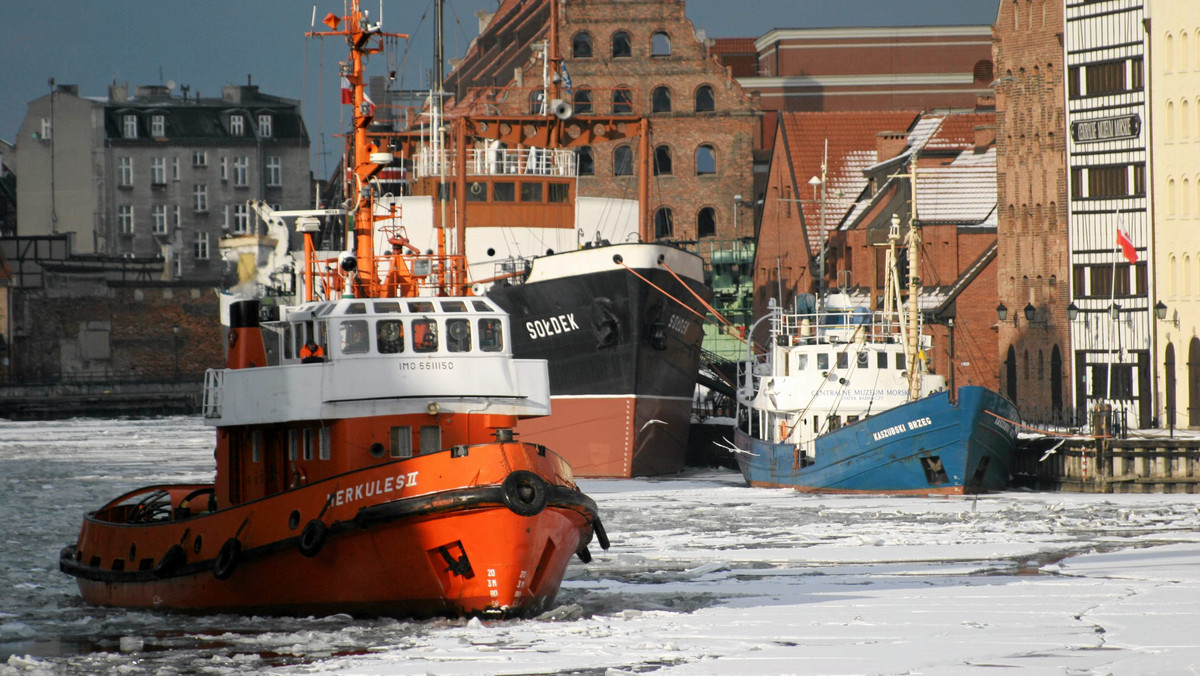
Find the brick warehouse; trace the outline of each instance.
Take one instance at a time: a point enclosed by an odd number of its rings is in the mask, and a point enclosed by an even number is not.
[[[571,100],[576,114],[628,112],[649,117],[656,170],[650,187],[657,237],[691,242],[706,237],[721,239],[734,237],[735,196],[753,196],[752,156],[760,115],[756,101],[745,94],[728,69],[720,65],[686,16],[683,0],[568,0],[561,5],[559,31],[562,57],[571,85]],[[547,37],[550,14],[549,0],[526,2],[504,1],[445,83],[447,89],[462,100],[472,87],[509,87],[519,90],[503,113],[529,112],[530,98],[542,85],[541,41]],[[582,162],[578,194],[633,199],[638,194],[635,175],[637,141],[597,145],[584,152],[591,162]],[[743,206],[741,218],[749,215]]]
[[[1019,13],[1017,3],[1001,2],[994,30],[994,61],[996,66],[998,233],[998,297],[1007,310],[1007,320],[999,322],[998,344],[1001,363],[1000,388],[1028,417],[1053,420],[1070,408],[1070,350],[1067,306],[1070,302],[1066,162],[1062,29],[1063,5],[1059,2],[1039,0]],[[1025,318],[1025,307],[1033,307],[1033,321]]]

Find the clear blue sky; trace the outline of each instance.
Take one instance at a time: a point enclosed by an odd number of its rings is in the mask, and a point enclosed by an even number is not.
[[[218,96],[223,83],[245,84],[248,75],[267,93],[303,100],[305,118],[315,149],[321,133],[327,135],[338,130],[336,62],[345,55],[344,44],[335,40],[305,40],[315,8],[311,0],[3,0],[7,36],[0,43],[0,139],[14,142],[28,102],[48,93],[50,77],[60,84],[77,84],[83,96],[104,97],[113,80],[133,85],[175,82],[205,96]],[[989,24],[994,22],[1000,0],[687,0],[687,16],[710,37],[759,37],[773,28]],[[422,88],[432,63],[433,0],[383,0],[384,30],[413,34],[403,69],[404,88]],[[478,30],[475,11],[496,8],[499,0],[446,0],[446,59],[460,56]],[[316,0],[316,20],[330,12],[342,13],[342,0]],[[374,16],[379,12],[380,0],[363,0]],[[369,73],[383,73],[382,58],[369,65]]]

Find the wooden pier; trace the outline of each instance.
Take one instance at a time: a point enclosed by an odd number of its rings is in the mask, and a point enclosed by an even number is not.
[[[1026,441],[1019,446],[1012,473],[1012,486],[1044,490],[1105,493],[1200,493],[1200,437],[1172,438],[1156,437],[1119,439],[1107,437],[1094,438],[1082,437],[1060,438],[1046,437]]]

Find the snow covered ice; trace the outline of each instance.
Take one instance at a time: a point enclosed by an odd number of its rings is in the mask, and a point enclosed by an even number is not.
[[[58,550],[75,539],[83,514],[125,491],[148,483],[209,480],[212,473],[212,431],[191,417],[142,421],[88,420],[0,423],[0,674],[155,674],[162,673],[391,674],[964,674],[1011,668],[1034,674],[1155,674],[1200,673],[1200,495],[1117,495],[1011,492],[972,498],[906,498],[802,495],[789,490],[746,489],[733,471],[701,471],[663,479],[580,481],[599,505],[614,546],[586,565],[573,560],[554,610],[539,619],[515,621],[359,619],[340,614],[321,618],[202,616],[97,608],[80,601],[73,579],[57,571]]]

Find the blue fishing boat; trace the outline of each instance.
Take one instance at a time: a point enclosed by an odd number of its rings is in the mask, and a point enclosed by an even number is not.
[[[889,274],[882,311],[870,311],[868,298],[856,299],[845,293],[830,294],[818,305],[802,300],[788,313],[771,301],[769,314],[758,321],[770,320],[769,342],[764,353],[747,359],[739,373],[737,428],[734,434],[735,455],[748,486],[788,487],[807,492],[852,492],[906,494],[963,494],[1005,489],[1016,442],[1018,414],[1014,405],[1000,394],[978,385],[947,390],[944,377],[925,371],[931,339],[921,333],[916,280],[910,280],[908,311],[900,312],[900,287],[895,281],[895,248],[900,229],[893,223],[888,252]],[[909,261],[916,261],[918,230],[909,229]]]

